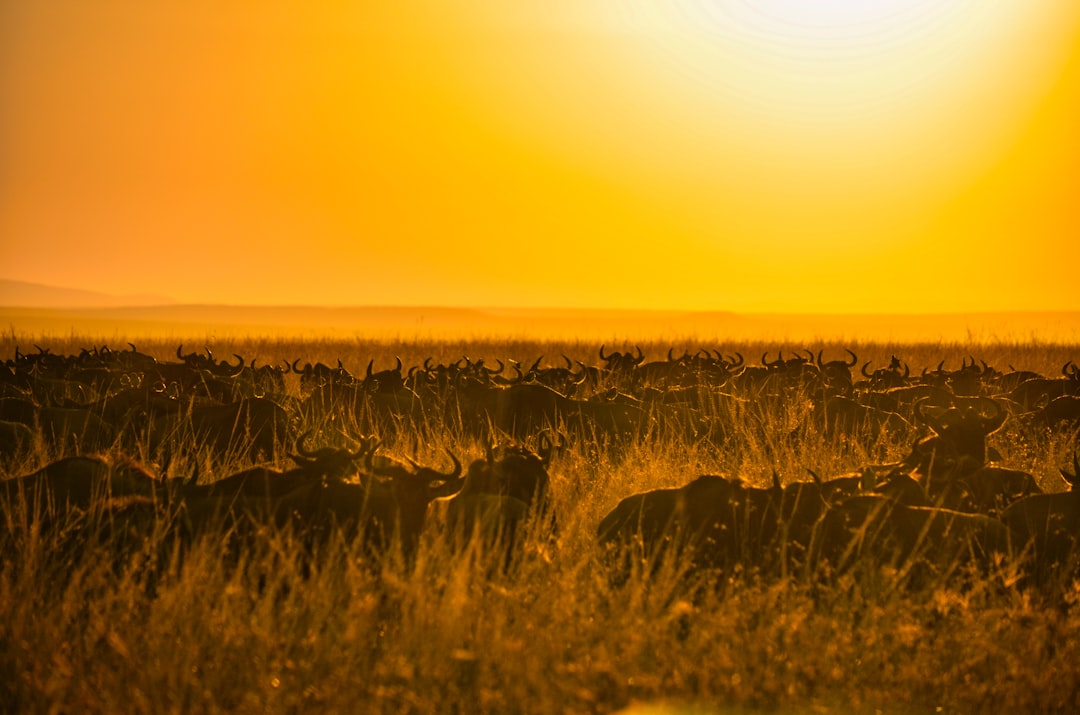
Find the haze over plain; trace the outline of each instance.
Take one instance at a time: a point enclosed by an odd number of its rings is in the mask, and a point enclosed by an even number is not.
[[[163,294],[185,303],[570,307],[811,313],[941,312],[1080,309],[1073,279],[1080,230],[1080,6],[1070,0],[1024,3],[912,0],[797,2],[793,0],[593,0],[505,3],[245,3],[109,0],[97,3],[13,1],[0,5],[0,273],[0,277],[119,294]]]

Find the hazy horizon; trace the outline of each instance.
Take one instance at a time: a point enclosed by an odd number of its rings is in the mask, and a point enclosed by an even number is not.
[[[79,287],[63,286],[0,278],[0,308],[57,310],[75,313],[103,310],[180,309],[242,310],[251,309],[339,310],[404,311],[424,310],[449,312],[462,311],[479,311],[497,316],[560,315],[566,314],[603,316],[617,314],[767,316],[844,317],[871,317],[894,316],[898,317],[992,315],[1041,316],[1080,314],[1080,310],[1059,309],[1037,310],[1022,309],[1008,310],[976,310],[896,311],[865,310],[825,311],[746,311],[719,309],[620,307],[600,305],[560,306],[502,304],[498,305],[468,304],[378,303],[333,304],[252,302],[248,303],[186,302],[164,295],[125,295]]]
[[[458,307],[442,306],[243,306],[174,304],[147,306],[64,308],[0,306],[0,323],[9,335],[41,338],[70,336],[107,337],[122,343],[142,337],[206,338],[252,335],[314,339],[360,337],[394,340],[447,340],[475,338],[609,340],[755,340],[808,341],[989,343],[994,342],[1046,343],[1080,343],[1080,311],[925,314],[799,314],[571,308]]]

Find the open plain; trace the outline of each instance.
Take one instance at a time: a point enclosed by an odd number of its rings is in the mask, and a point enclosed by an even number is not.
[[[78,335],[32,340],[8,334],[0,342],[6,360],[4,422],[29,402],[36,410],[3,454],[4,509],[0,535],[0,707],[10,712],[567,712],[759,712],[1074,712],[1080,705],[1080,588],[1070,555],[1037,566],[1026,544],[964,541],[962,549],[942,549],[947,530],[925,529],[911,553],[866,547],[856,562],[820,556],[816,544],[770,534],[761,544],[734,527],[703,543],[679,542],[678,512],[662,525],[655,551],[643,527],[614,549],[597,538],[603,519],[630,495],[680,488],[707,474],[756,494],[856,475],[865,501],[902,472],[935,496],[931,481],[967,468],[963,458],[1029,475],[1041,493],[1065,493],[1076,470],[1076,415],[1047,412],[1053,400],[1076,393],[1078,345],[1046,342],[780,344],[758,341],[596,344],[583,341],[228,338],[216,342],[143,339],[132,345]],[[343,450],[359,459],[342,484],[391,483],[397,471],[437,473],[450,485],[509,448],[542,459],[557,529],[530,511],[512,539],[451,529],[452,490],[425,498],[422,523],[412,532],[397,491],[392,512],[376,512],[372,486],[355,512],[291,493],[286,511],[270,495],[227,505],[212,495],[243,473],[302,480],[321,449]],[[109,487],[77,506],[72,486],[13,481],[74,455],[98,459]],[[975,410],[985,426],[980,457],[940,439]],[[119,493],[117,484],[135,468],[155,485],[148,493]],[[102,421],[62,422],[49,409],[84,410]],[[222,422],[206,408],[244,401],[250,406]],[[1001,502],[972,517],[1006,523]],[[256,423],[268,403],[280,422]],[[324,489],[339,482],[325,470],[315,475]],[[935,437],[934,463],[917,464]]]

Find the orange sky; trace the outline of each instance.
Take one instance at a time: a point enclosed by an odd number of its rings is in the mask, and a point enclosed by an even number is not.
[[[879,312],[1080,309],[1074,275],[1080,254],[1080,4],[1073,0],[998,3],[981,0],[548,0],[383,3],[228,0],[11,0],[0,4],[0,277],[117,293],[156,293],[191,302],[621,307],[810,312]]]

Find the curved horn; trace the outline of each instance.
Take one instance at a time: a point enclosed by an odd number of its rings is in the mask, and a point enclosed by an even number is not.
[[[868,378],[872,378],[873,377],[872,373],[868,372],[868,368],[872,361],[867,361],[861,368],[862,375]]]
[[[293,373],[300,374],[304,374],[305,371],[299,370],[297,366],[301,358],[298,358],[292,362],[290,367]]]
[[[1062,473],[1070,485],[1070,488],[1074,488],[1077,486],[1077,482],[1080,477],[1080,454],[1074,448],[1073,457],[1073,470],[1072,474],[1066,476],[1066,474],[1062,469]]]
[[[923,411],[923,406],[931,398],[925,397],[916,401],[913,406],[913,413],[916,418],[929,426],[936,434],[941,434],[944,429],[944,427],[940,421],[934,418]]]
[[[462,469],[462,464],[453,452],[447,447],[445,450],[454,465],[452,470],[447,473],[434,472],[446,480],[452,480],[456,479],[461,475]]]
[[[241,356],[234,354],[238,361],[238,363],[233,367],[222,361],[222,366],[230,368],[228,371],[224,371],[225,376],[230,377],[237,377],[243,372],[245,365],[243,358]]]
[[[539,434],[538,438],[537,455],[540,459],[541,463],[546,467],[550,461],[554,450],[554,445],[546,430]]]
[[[316,457],[318,453],[307,449],[306,446],[306,440],[313,432],[313,430],[309,429],[299,436],[296,443],[296,452],[302,456],[310,458]]]
[[[380,442],[375,435],[370,437],[362,437],[359,441],[359,446],[356,451],[344,450],[354,462],[363,458],[365,458],[377,448]],[[345,436],[348,437],[347,433]]]
[[[603,343],[600,348],[599,355],[600,359],[606,361],[610,361],[611,357],[612,356],[605,356],[604,353],[604,349],[605,345]]]
[[[739,360],[736,362],[730,362],[729,365],[730,368],[738,368],[742,367],[745,363],[745,358],[738,352],[734,352],[734,356]]]
[[[516,378],[511,378],[512,381],[518,383],[524,381],[524,374],[521,369],[520,364],[515,361],[512,361],[511,367],[517,374]]]
[[[373,455],[374,455],[381,445],[381,439],[375,435],[371,435],[366,441],[364,448],[364,455],[365,461]]]
[[[364,465],[368,472],[374,473],[373,459],[378,449],[380,443],[377,438],[373,438],[371,446],[366,452],[364,459]]]
[[[998,401],[988,397],[984,397],[979,400],[980,404],[985,404],[993,406],[993,414],[983,417],[981,421],[988,435],[1001,427],[1004,423],[1008,416],[1007,412]]]
[[[370,380],[373,376],[373,365],[374,359],[372,358],[369,362],[366,369],[366,379]]]
[[[849,349],[845,348],[846,352],[851,356],[851,363],[845,363],[849,368],[854,367],[857,363],[858,359],[856,353]]]
[[[640,364],[644,359],[644,355],[639,345],[635,345],[636,350],[638,354],[637,358],[634,360],[635,364]]]

